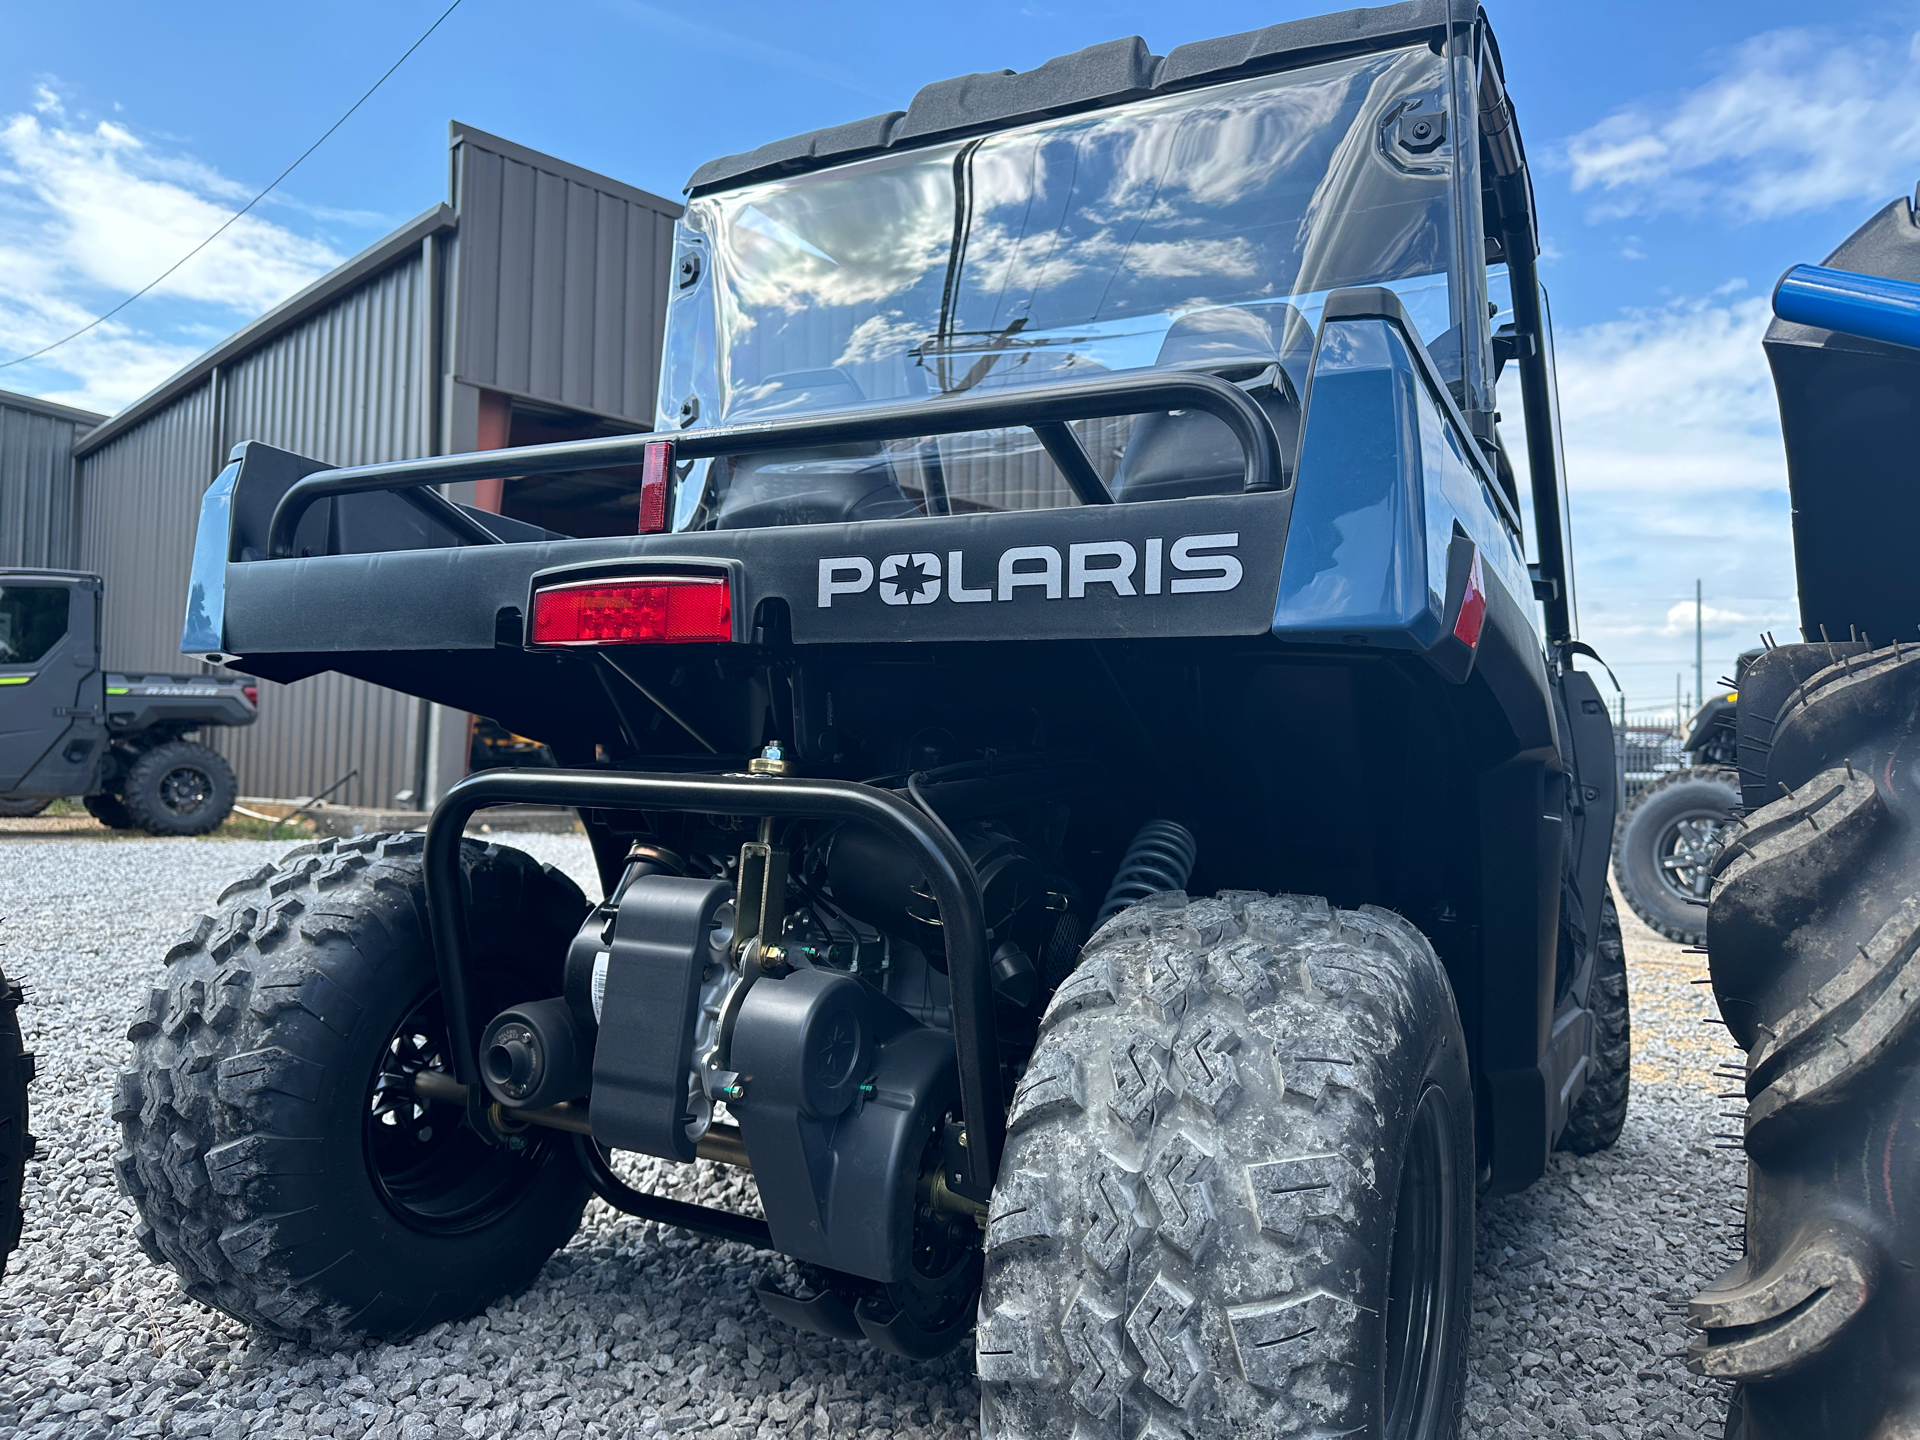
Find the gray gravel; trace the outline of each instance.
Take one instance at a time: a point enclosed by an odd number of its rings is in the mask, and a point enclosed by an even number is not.
[[[401,1437],[698,1435],[730,1440],[777,1435],[915,1440],[975,1435],[978,1398],[969,1356],[921,1366],[874,1355],[866,1346],[798,1335],[764,1319],[750,1293],[764,1256],[635,1222],[593,1201],[582,1230],[526,1294],[408,1343],[328,1355],[265,1339],[183,1297],[132,1243],[133,1204],[116,1193],[109,1163],[117,1139],[107,1115],[129,1016],[157,969],[159,949],[230,879],[283,852],[281,843],[0,841],[0,963],[33,994],[23,1019],[40,1060],[33,1115],[42,1150],[29,1175],[25,1241],[0,1285],[0,1437],[311,1435]],[[1527,1194],[1483,1203],[1466,1435],[1718,1436],[1722,1404],[1714,1388],[1685,1374],[1677,1305],[1728,1261],[1737,1152],[1716,1148],[1702,992],[1674,978],[1695,959],[1638,932],[1628,950],[1657,1002],[1640,1018],[1651,1057],[1620,1146],[1599,1158],[1556,1157],[1548,1176]],[[683,1197],[750,1205],[736,1172],[647,1166],[638,1175]],[[584,840],[527,834],[509,840],[566,869],[595,893]]]

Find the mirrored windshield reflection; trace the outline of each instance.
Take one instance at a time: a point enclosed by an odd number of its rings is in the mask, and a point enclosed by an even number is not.
[[[1397,115],[1410,108],[1437,114],[1445,91],[1440,61],[1422,49],[1350,60],[1010,130],[995,136],[867,161],[694,201],[696,227],[712,237],[722,365],[720,418],[740,419],[1051,378],[1069,373],[1167,363],[1159,347],[1176,317],[1210,307],[1294,305],[1311,322],[1326,291],[1353,284],[1400,282],[1428,339],[1446,329],[1447,149],[1412,157],[1393,145]]]

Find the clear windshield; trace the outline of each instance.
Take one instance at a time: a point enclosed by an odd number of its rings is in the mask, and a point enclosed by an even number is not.
[[[681,245],[703,253],[701,281],[675,299],[662,392],[662,426],[722,424],[1146,366],[1196,366],[1229,374],[1267,367],[1279,405],[1300,388],[1325,294],[1348,285],[1389,284],[1401,294],[1445,374],[1459,373],[1459,346],[1449,330],[1450,200],[1445,64],[1424,47],[1353,59],[1022,127],[983,138],[887,156],[694,200],[681,226]],[[1074,499],[1030,435],[1017,431],[886,446],[891,513],[1072,504]],[[756,461],[758,504],[819,474],[871,471],[867,456]],[[1104,480],[1124,483],[1134,426],[1109,420],[1078,427]],[[683,486],[680,525],[728,523],[717,479],[691,504]],[[1431,145],[1408,144],[1409,117],[1431,118]]]

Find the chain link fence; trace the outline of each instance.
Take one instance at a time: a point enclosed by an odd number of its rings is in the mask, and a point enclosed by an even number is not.
[[[1689,758],[1682,745],[1691,716],[1644,712],[1615,716],[1615,740],[1618,769],[1623,781],[1624,799],[1628,803],[1667,773],[1688,766]]]

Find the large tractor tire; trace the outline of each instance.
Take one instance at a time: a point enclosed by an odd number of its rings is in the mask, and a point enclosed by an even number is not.
[[[21,987],[0,974],[0,1276],[5,1274],[6,1258],[20,1243],[23,1219],[22,1204],[26,1163],[33,1157],[36,1142],[28,1130],[28,1086],[34,1074],[34,1056],[24,1048],[17,1012],[25,997]]]
[[[30,818],[43,812],[51,802],[51,797],[28,797],[22,798],[0,797],[0,818]]]
[[[1603,897],[1599,941],[1586,1003],[1594,1018],[1595,1036],[1585,1087],[1575,1101],[1557,1147],[1585,1156],[1613,1146],[1622,1132],[1628,1109],[1631,1078],[1631,1031],[1628,977],[1617,909],[1610,892]]]
[[[1614,848],[1614,871],[1622,896],[1641,919],[1666,938],[1692,945],[1703,943],[1706,930],[1709,865],[1723,842],[1740,802],[1738,771],[1721,767],[1697,767],[1670,772],[1638,795],[1623,815]]]
[[[1047,1009],[1041,1038],[1010,1109],[1010,1138],[990,1212],[977,1344],[985,1437],[1379,1435],[1435,1440],[1456,1435],[1464,1384],[1475,1200],[1473,1102],[1460,1023],[1446,976],[1426,940],[1400,916],[1373,907],[1341,912],[1320,899],[1230,892],[1211,900],[1161,894],[1121,913],[1100,929]]]
[[[1816,674],[1788,699],[1774,728],[1766,778],[1784,793],[1740,822],[1715,865],[1709,930],[1712,978],[1722,1017],[1747,1055],[1745,1142],[1748,1159],[1745,1254],[1735,1266],[1691,1302],[1691,1319],[1702,1332],[1690,1354],[1697,1371],[1736,1383],[1727,1433],[1734,1440],[1911,1440],[1920,1430],[1920,1096],[1920,814],[1920,648],[1897,647],[1847,659]]]
[[[427,932],[420,834],[313,843],[227,888],[216,914],[203,917],[166,953],[167,974],[130,1030],[136,1064],[121,1076],[112,1117],[123,1125],[115,1170],[143,1216],[137,1239],[154,1262],[173,1266],[187,1294],[267,1332],[328,1347],[366,1336],[396,1338],[472,1314],[530,1283],[549,1255],[576,1231],[588,1186],[565,1133],[530,1133],[522,1150],[496,1148],[472,1129],[465,1107],[425,1101],[413,1091],[416,1072],[449,1069],[445,1021]],[[574,883],[519,851],[465,842],[462,857],[472,935],[470,993],[479,1011],[560,993],[564,954],[589,906]]]
[[[190,836],[208,833],[224,822],[237,798],[237,781],[226,760],[207,746],[187,741],[170,741],[142,754],[129,768],[119,795],[134,827],[159,836]]]

